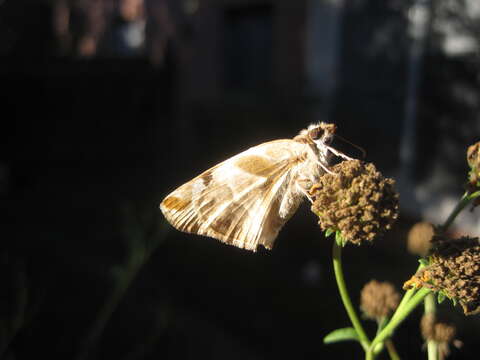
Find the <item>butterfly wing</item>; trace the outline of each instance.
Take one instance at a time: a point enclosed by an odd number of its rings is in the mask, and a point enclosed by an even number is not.
[[[180,231],[208,236],[238,247],[255,251],[259,243],[270,249],[279,231],[298,206],[292,206],[292,213],[282,217],[279,210],[285,196],[289,196],[288,186],[292,183],[295,167],[298,162],[298,143],[292,140],[278,140],[256,146],[225,161],[208,170],[180,187],[167,196],[160,205],[163,214],[172,225]]]

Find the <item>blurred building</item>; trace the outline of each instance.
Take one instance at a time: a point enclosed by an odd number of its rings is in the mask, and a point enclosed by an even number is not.
[[[251,110],[257,109],[268,118],[299,119],[301,123],[325,118],[330,111],[334,93],[338,85],[338,59],[343,0],[318,1],[314,0],[289,1],[241,0],[97,0],[84,1],[58,0],[53,3],[53,26],[55,33],[58,54],[83,58],[105,57],[112,58],[129,58],[148,57],[152,63],[161,66],[168,62],[167,53],[175,69],[176,97],[179,111],[177,115],[181,120],[190,118],[185,112],[192,111],[197,114],[199,106],[207,117],[215,109],[234,106],[240,109],[246,106]]]
[[[261,112],[279,115],[285,120],[294,116],[303,123],[319,119],[321,109],[326,110],[338,83],[337,73],[339,33],[342,5],[342,1],[315,1],[305,0],[297,1],[231,0],[213,1],[185,0],[183,4],[183,20],[178,22],[176,54],[180,60],[179,70],[182,104],[195,104],[205,111],[235,106],[240,110],[245,107],[256,108]],[[313,99],[315,104],[312,109],[305,105]],[[320,102],[325,106],[319,108],[316,102]]]

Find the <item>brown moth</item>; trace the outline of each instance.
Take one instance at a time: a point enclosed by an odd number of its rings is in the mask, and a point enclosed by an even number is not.
[[[160,204],[160,208],[167,220],[180,231],[208,236],[238,247],[255,251],[259,244],[270,250],[274,241],[283,225],[289,220],[305,197],[311,201],[309,190],[325,172],[330,172],[328,167],[331,154],[350,160],[351,158],[330,147],[336,128],[334,124],[320,122],[309,126],[292,139],[284,139],[267,142],[251,148],[211,168],[178,188],[167,196]]]

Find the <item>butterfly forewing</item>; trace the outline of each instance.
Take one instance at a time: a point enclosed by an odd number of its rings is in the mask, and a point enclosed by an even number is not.
[[[297,208],[301,198],[285,199],[292,196],[291,185],[295,180],[296,167],[299,163],[299,154],[303,145],[291,140],[278,140],[258,145],[215,166],[178,188],[164,199],[160,206],[163,213],[169,222],[179,230],[208,236],[245,249],[255,250],[260,243],[267,248],[271,248],[278,233],[281,228]],[[280,207],[288,205],[287,214],[280,215]]]

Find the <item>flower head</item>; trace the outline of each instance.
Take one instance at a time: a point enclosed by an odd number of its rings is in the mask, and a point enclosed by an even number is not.
[[[361,308],[366,317],[370,319],[380,320],[390,315],[395,310],[399,303],[400,296],[391,283],[387,282],[381,282],[374,280],[370,280],[363,288],[361,292]]]
[[[366,241],[371,242],[377,237],[383,235],[392,225],[398,216],[398,195],[394,189],[394,180],[383,176],[371,163],[366,164],[357,160],[340,162],[332,168],[333,174],[326,174],[321,177],[318,183],[312,187],[311,194],[314,199],[312,210],[319,218],[319,225],[323,231],[332,230],[340,232],[344,240],[358,245]]]
[[[480,312],[480,244],[478,238],[462,237],[458,239],[450,239],[440,235],[435,235],[432,242],[432,248],[428,257],[428,265],[415,274],[410,280],[405,283],[404,287],[409,288],[413,286],[429,288],[451,299],[455,302],[459,302],[463,309],[465,315],[472,315]]]
[[[456,334],[456,327],[445,319],[441,319],[437,316],[433,314],[424,314],[421,320],[420,328],[421,328],[422,337],[427,341],[431,340],[435,341],[439,343],[450,343],[454,338]]]
[[[470,168],[468,182],[466,186],[467,190],[472,193],[480,189],[480,142],[477,142],[469,147],[467,150],[467,162]],[[472,203],[472,208],[480,205],[480,198],[476,198]]]
[[[460,347],[461,342],[455,338],[456,332],[456,328],[453,323],[443,316],[439,317],[438,314],[424,314],[421,320],[420,327],[422,335],[425,341],[433,341],[438,344],[438,348],[441,355],[440,358],[443,359],[449,355],[450,351],[449,345],[453,343],[456,347]]]
[[[426,222],[419,222],[413,225],[408,234],[407,239],[407,247],[409,252],[415,255],[419,255],[423,257],[427,255],[429,250],[431,246],[431,241],[433,237],[434,233],[434,228],[430,223]]]
[[[469,147],[467,150],[467,162],[470,168],[469,177],[469,181],[468,186],[471,188],[478,189],[480,182],[480,142],[477,142]]]

